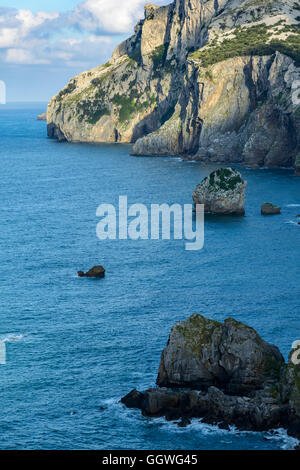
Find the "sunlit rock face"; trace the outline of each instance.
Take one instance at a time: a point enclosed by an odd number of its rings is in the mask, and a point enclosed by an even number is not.
[[[204,211],[209,213],[218,214],[230,214],[245,215],[245,193],[247,185],[247,182],[243,180],[242,176],[237,170],[230,168],[222,168],[213,172],[196,187],[193,194],[193,198],[195,209],[197,205],[204,205]]]
[[[299,11],[294,0],[283,2],[272,1],[232,0],[177,0],[163,8],[148,3],[145,8],[145,17],[135,26],[135,34],[116,48],[109,62],[77,76],[49,102],[47,115],[49,136],[70,141],[95,142],[134,142],[133,155],[178,155],[201,161],[230,163],[237,162],[251,166],[286,167],[294,166],[299,174],[300,137],[300,68],[300,44],[298,23]]]

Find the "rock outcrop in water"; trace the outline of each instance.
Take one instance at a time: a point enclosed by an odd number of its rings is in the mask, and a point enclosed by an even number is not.
[[[145,18],[137,24],[134,35],[116,48],[109,62],[77,76],[50,101],[48,108],[48,134],[61,140],[89,142],[133,142],[133,154],[179,155],[185,158],[209,162],[243,163],[251,166],[288,167],[295,166],[296,157],[300,152],[300,69],[299,2],[294,0],[279,1],[249,0],[176,0],[168,6],[159,7],[147,3],[145,9]]]
[[[235,425],[240,429],[261,431],[283,427],[292,435],[300,439],[300,342],[296,342],[287,365],[278,348],[264,341],[255,330],[231,318],[222,323],[211,320],[199,315],[193,315],[186,321],[180,322],[173,327],[166,347],[162,353],[157,380],[158,388],[152,388],[142,393],[134,390],[121,400],[127,407],[141,409],[144,415],[155,417],[164,416],[169,420],[200,418],[210,424],[217,424],[223,427]]]
[[[168,343],[162,354],[157,381],[158,385],[164,387],[188,387],[202,389],[206,389],[211,386],[217,386],[227,393],[244,395],[256,390],[263,389],[266,384],[278,382],[280,370],[285,361],[278,348],[263,341],[253,329],[233,319],[227,319],[223,324],[206,318],[200,315],[194,315],[185,322],[180,322],[172,329]]]
[[[273,203],[264,203],[262,206],[261,210],[261,214],[264,215],[273,215],[280,214],[281,212],[281,208],[272,204]]]
[[[43,113],[42,113],[37,116],[37,120],[40,121],[47,121],[47,113],[45,112]]]
[[[95,266],[86,273],[82,272],[84,271],[79,271],[78,274],[79,277],[96,278],[101,278],[105,277],[105,269],[101,266]]]
[[[223,168],[212,173],[199,184],[194,191],[193,196],[194,205],[200,204],[204,205],[205,212],[217,214],[234,214],[245,215],[245,193],[247,185],[239,172],[230,168],[225,169]]]

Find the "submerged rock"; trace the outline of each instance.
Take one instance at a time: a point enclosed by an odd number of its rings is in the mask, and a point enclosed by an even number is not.
[[[244,181],[241,175],[237,170],[230,168],[222,168],[210,174],[210,176],[204,179],[194,190],[193,197],[194,205],[203,203],[205,212],[208,212],[216,214],[232,214],[245,215],[245,191],[248,183]]]
[[[82,271],[78,271],[78,276],[80,277],[97,278],[101,278],[105,277],[105,269],[101,266],[96,266],[94,267],[86,273],[85,273]]]
[[[273,215],[280,214],[281,212],[281,208],[270,203],[264,203],[262,206],[261,210],[261,214],[264,215]]]

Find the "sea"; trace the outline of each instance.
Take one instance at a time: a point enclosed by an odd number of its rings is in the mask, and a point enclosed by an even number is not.
[[[36,120],[37,115],[46,110],[46,103],[12,103],[0,106],[0,248],[0,340],[5,346],[6,356],[0,365],[0,449],[19,450],[109,449],[114,450],[263,450],[292,449],[297,443],[282,430],[259,433],[221,430],[196,419],[185,430],[165,420],[145,418],[138,410],[127,410],[119,400],[134,388],[145,390],[155,385],[161,353],[167,342],[170,330],[175,323],[197,313],[221,322],[230,316],[255,328],[264,339],[277,345],[287,360],[292,343],[300,338],[300,315],[299,302],[300,228],[297,217],[300,213],[300,181],[291,169],[266,169],[254,170],[236,166],[247,181],[246,217],[206,215],[205,220],[205,241],[202,251],[186,251],[184,240],[98,240],[96,230],[99,219],[96,214],[100,204],[118,205],[119,195],[127,196],[129,204],[191,204],[193,189],[219,165],[190,162],[170,157],[131,157],[131,145],[62,143],[47,138],[46,123]],[[76,273],[100,264],[106,268],[106,278],[98,280],[79,278]],[[260,209],[263,202],[278,204],[282,209],[281,216],[261,217]]]

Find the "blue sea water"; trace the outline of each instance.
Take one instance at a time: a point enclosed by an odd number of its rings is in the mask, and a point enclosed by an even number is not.
[[[290,449],[296,443],[282,431],[274,433],[244,433],[223,431],[195,420],[189,428],[182,429],[161,419],[146,419],[137,411],[125,409],[118,400],[134,387],[142,390],[154,385],[161,353],[173,324],[196,312],[221,321],[230,315],[252,326],[267,340],[277,344],[286,357],[293,341],[300,338],[299,285],[299,228],[296,217],[300,210],[300,181],[291,170],[240,170],[248,182],[246,217],[206,217],[204,250],[197,252],[184,251],[184,241],[99,241],[96,236],[96,209],[100,203],[117,204],[119,195],[128,195],[129,203],[190,203],[193,188],[216,167],[167,158],[130,156],[130,145],[93,145],[60,143],[47,139],[45,123],[36,121],[36,115],[45,110],[45,104],[0,106],[0,166],[1,170],[0,253],[0,340],[6,339],[7,365],[0,365],[0,449]],[[78,269],[86,270],[96,264],[103,264],[107,270],[106,278],[98,281],[77,278]],[[266,200],[282,206],[282,215],[274,217],[261,217],[260,206]]]

